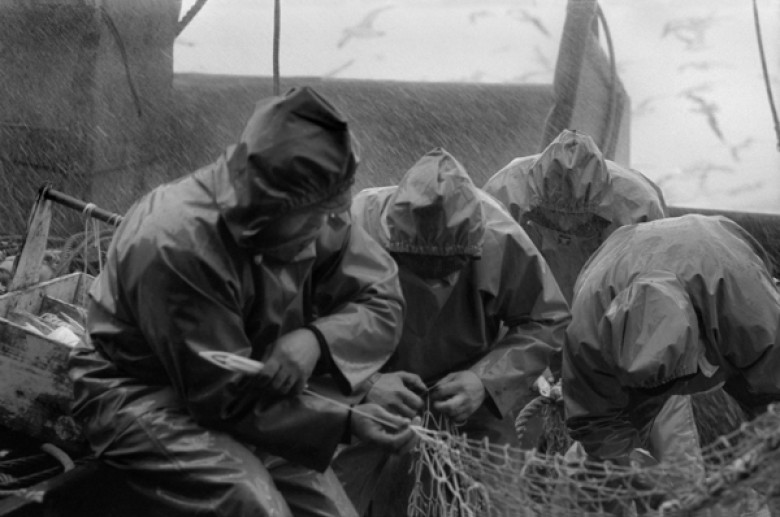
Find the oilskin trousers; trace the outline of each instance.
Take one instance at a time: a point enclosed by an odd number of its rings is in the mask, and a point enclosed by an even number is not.
[[[100,458],[109,466],[121,470],[127,482],[128,488],[137,498],[146,515],[185,516],[319,517],[356,516],[354,509],[332,470],[320,473],[278,457],[253,450],[225,433],[206,429],[198,425],[184,412],[167,408],[153,410],[140,416],[118,436]]]

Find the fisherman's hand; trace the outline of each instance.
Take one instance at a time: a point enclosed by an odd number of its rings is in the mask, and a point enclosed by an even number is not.
[[[427,389],[424,383],[418,375],[408,372],[400,371],[381,374],[366,396],[366,402],[376,403],[389,411],[408,418],[412,418],[422,409],[424,402],[420,395],[424,394]]]
[[[407,418],[396,415],[384,409],[380,405],[368,403],[355,406],[351,415],[351,430],[352,434],[363,441],[373,443],[383,448],[400,453],[408,452],[417,443],[417,434],[410,428],[411,424],[419,425],[420,420],[417,416],[413,421]],[[371,418],[365,415],[370,415],[375,418]],[[380,423],[378,419],[385,423]]]
[[[274,344],[264,360],[266,364],[264,369],[270,372],[274,372],[270,382],[270,389],[280,395],[298,394],[302,392],[318,361],[321,353],[319,343],[316,336],[311,330],[303,328],[295,330],[280,337]]]
[[[448,416],[456,422],[464,422],[482,405],[486,396],[485,388],[480,378],[473,372],[469,370],[450,373],[439,381],[431,390],[431,399],[434,403],[434,409]]]

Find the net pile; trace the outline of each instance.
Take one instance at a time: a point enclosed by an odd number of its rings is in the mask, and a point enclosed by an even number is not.
[[[587,460],[583,454],[544,454],[472,439],[458,434],[456,428],[428,414],[420,436],[415,465],[416,484],[409,502],[408,513],[410,517],[513,516],[622,516],[649,515],[710,517],[752,515],[771,498],[780,485],[780,405],[772,405],[765,414],[703,447],[704,467],[687,464],[664,463],[649,467],[615,465]]]

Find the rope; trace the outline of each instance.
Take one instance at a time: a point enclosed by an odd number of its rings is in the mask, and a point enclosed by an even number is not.
[[[195,4],[190,8],[182,19],[178,23],[175,35],[177,38],[180,34],[194,18],[205,4],[207,0],[197,0]]]
[[[117,45],[120,52],[122,63],[124,67],[126,79],[135,105],[138,116],[141,117],[142,111],[139,95],[133,80],[129,66],[129,62],[123,40],[113,20],[107,10],[101,6],[100,10],[103,18],[107,25]]]
[[[58,447],[50,443],[45,443],[40,446],[41,450],[47,453],[59,461],[63,468],[65,472],[72,470],[75,466],[73,461],[68,454]]]
[[[25,497],[26,488],[64,472],[72,470],[75,466],[71,458],[63,451],[52,444],[47,443],[40,446],[41,453],[37,453],[12,459],[0,460],[0,496],[15,495]],[[52,466],[52,460],[56,460],[56,464]]]
[[[617,77],[615,55],[611,34],[606,19],[605,14],[598,3],[596,6],[596,13],[603,27],[609,54],[610,62],[610,74],[611,78],[610,87],[610,100],[606,123],[601,140],[602,147],[605,154],[614,155],[613,143],[611,138],[615,119],[617,103]],[[610,138],[610,142],[607,142],[607,138]]]
[[[4,475],[2,481],[2,487],[0,494],[1,495],[3,491],[15,491],[19,489],[31,486],[37,483],[48,479],[63,472],[63,466],[58,464],[58,465],[22,476],[16,477]]]
[[[28,466],[32,463],[39,462],[45,460],[49,455],[42,452],[33,454],[32,455],[9,459],[0,459],[0,472],[11,469]]]
[[[780,123],[774,101],[767,67],[766,60],[761,32],[760,21],[757,4],[756,0],[753,0],[752,5],[753,3],[754,20],[762,68],[764,80],[766,88],[771,111],[773,117],[774,125],[777,141],[777,148],[780,152]]]
[[[65,242],[60,253],[60,260],[55,272],[55,277],[61,276],[72,272],[70,269],[73,262],[80,254],[79,248],[85,248],[84,241],[89,241],[89,234],[85,234],[83,231],[71,235]],[[109,229],[99,231],[101,244],[108,246],[113,236],[113,230]],[[87,257],[83,257],[83,260],[87,260]],[[106,244],[104,241],[108,241]]]
[[[533,416],[542,409],[544,405],[549,403],[552,400],[542,395],[539,395],[528,403],[518,414],[515,420],[515,428],[518,439],[521,442],[527,428],[527,424]]]
[[[42,503],[44,498],[44,492],[40,490],[19,489],[13,490],[6,490],[0,489],[0,497],[8,497],[12,496],[19,497],[23,499],[38,503]]]
[[[273,49],[273,81],[274,95],[276,96],[280,95],[280,80],[279,61],[280,43],[281,17],[280,13],[281,9],[280,0],[275,0],[274,9],[274,26]]]

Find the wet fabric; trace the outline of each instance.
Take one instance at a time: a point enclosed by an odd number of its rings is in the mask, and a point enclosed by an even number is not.
[[[462,430],[474,438],[489,437],[493,443],[517,443],[513,417],[535,394],[531,390],[532,383],[549,366],[558,371],[565,328],[569,320],[568,307],[545,261],[523,230],[494,199],[474,187],[462,166],[442,149],[435,149],[413,166],[398,186],[366,189],[355,196],[352,209],[353,223],[365,228],[373,238],[387,247],[392,241],[396,249],[436,249],[432,253],[463,254],[479,243],[479,258],[470,261],[452,284],[444,282],[433,285],[403,267],[399,273],[407,306],[402,336],[396,351],[382,371],[409,371],[417,374],[430,386],[449,372],[469,369],[482,380],[487,393],[486,402],[468,420]],[[370,474],[369,460],[357,454],[338,456],[333,465],[354,501],[368,500],[350,483],[363,484]],[[414,230],[417,226],[409,221],[409,199],[414,199],[418,210],[424,214],[427,199],[439,228],[422,225],[419,233]],[[391,230],[398,221],[407,221],[403,233]],[[401,469],[385,478],[409,476],[408,471]],[[381,467],[388,458],[378,458],[374,464]],[[445,202],[440,200],[440,192],[447,192]]]
[[[357,516],[333,471],[329,469],[322,473],[265,453],[252,446],[237,440],[230,434],[205,428],[197,424],[185,410],[171,407],[151,409],[140,414],[116,435],[114,442],[101,457],[105,464],[120,471],[125,484],[137,499],[137,506],[150,516],[171,517],[187,517],[194,515],[291,517],[296,516]],[[102,362],[97,352],[82,350],[78,362],[83,365],[92,362]],[[174,399],[171,388],[162,388],[155,394],[158,400],[166,396]]]
[[[280,215],[308,208],[338,212],[348,210],[357,162],[350,132],[344,119],[329,103],[310,88],[295,88],[282,97],[271,97],[258,102],[237,146],[228,151],[227,172],[229,181],[214,182],[214,194],[223,220],[240,246],[250,248],[258,244],[252,242],[257,232]]]
[[[404,329],[398,348],[385,367],[385,371],[408,371],[418,374],[427,383],[433,383],[447,373],[460,369],[471,369],[482,379],[499,415],[505,415],[528,391],[540,373],[550,364],[555,365],[569,318],[568,309],[546,263],[523,230],[514,222],[497,202],[474,187],[463,167],[443,150],[437,149],[425,156],[408,172],[399,186],[366,189],[355,196],[352,211],[353,223],[365,228],[379,243],[390,245],[391,221],[403,220],[408,212],[405,199],[417,199],[420,206],[425,206],[426,195],[431,206],[442,206],[438,192],[450,189],[448,205],[440,209],[447,217],[437,215],[441,228],[433,231],[423,224],[420,234],[436,235],[439,241],[426,238],[433,248],[440,241],[443,245],[438,248],[452,254],[462,253],[481,241],[480,258],[470,261],[460,273],[455,283],[433,286],[406,270],[399,272],[407,306]],[[411,246],[422,239],[410,223],[403,238],[396,234],[395,246]],[[510,329],[499,339],[502,328]]]
[[[720,385],[754,416],[769,402],[780,400],[780,342],[780,295],[772,280],[771,267],[761,246],[743,229],[727,218],[690,215],[618,228],[584,267],[575,287],[572,318],[564,351],[563,378],[567,423],[573,438],[581,441],[588,453],[598,458],[618,458],[644,442],[638,431],[649,426],[667,396],[703,392]]]
[[[211,432],[222,432],[263,454],[277,455],[304,468],[325,471],[340,440],[347,434],[347,410],[308,395],[280,398],[270,395],[254,378],[221,369],[199,356],[199,351],[218,350],[262,360],[278,337],[306,325],[318,334],[324,351],[314,375],[332,375],[345,395],[360,385],[390,357],[401,331],[402,299],[395,263],[361,228],[350,224],[348,212],[330,214],[316,238],[289,262],[271,260],[256,251],[263,244],[252,240],[256,233],[276,218],[306,207],[317,211],[342,206],[354,172],[354,158],[343,123],[312,90],[292,90],[285,98],[260,103],[240,142],[215,163],[177,181],[157,188],[131,207],[114,236],[103,271],[91,288],[87,329],[95,352],[86,349],[74,352],[70,365],[75,394],[73,410],[96,454],[130,470],[146,471],[145,460],[160,462],[173,427],[210,441]],[[199,512],[216,515],[218,503],[203,495]],[[201,465],[205,476],[219,476],[220,462]],[[279,123],[278,133],[253,126]],[[143,417],[156,414],[154,425],[142,425]],[[253,484],[268,484],[264,478],[247,475]],[[295,141],[305,149],[297,155]],[[232,484],[230,476],[219,483]],[[160,494],[146,494],[154,501]],[[290,166],[288,175],[280,168]]]
[[[486,182],[483,189],[500,201],[526,230],[549,264],[567,301],[571,302],[574,284],[582,267],[590,256],[611,233],[621,226],[658,219],[667,216],[667,210],[662,193],[656,185],[639,172],[606,159],[590,137],[575,131],[564,130],[542,153],[515,159]]]
[[[485,218],[477,190],[461,165],[447,151],[437,148],[420,159],[401,180],[388,202],[390,208],[385,212],[381,222],[386,231],[372,233],[388,251],[437,256],[465,255],[480,256],[485,230]]]
[[[705,478],[705,466],[701,448],[701,441],[694,415],[693,402],[691,395],[671,395],[666,401],[654,420],[647,440],[648,450],[657,460],[682,465],[687,465],[687,474],[692,479],[697,479],[703,482]]]

